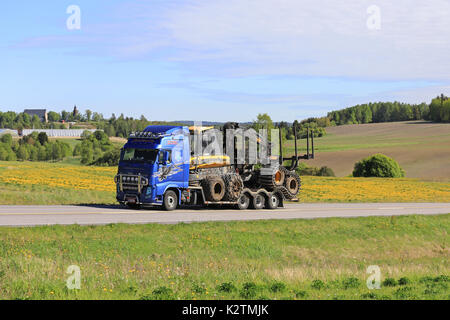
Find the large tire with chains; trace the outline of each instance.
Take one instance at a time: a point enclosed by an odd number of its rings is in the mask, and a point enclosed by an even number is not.
[[[216,202],[220,201],[224,198],[225,194],[225,185],[224,180],[220,177],[208,177],[202,180],[202,185],[206,199],[207,201],[211,201]]]
[[[225,192],[224,201],[228,201],[232,202],[236,201],[240,198],[243,188],[244,185],[241,177],[237,174],[236,174],[230,173],[232,174],[227,174],[223,176],[223,179],[225,183]]]
[[[286,199],[295,199],[300,191],[301,185],[301,179],[296,172],[292,171],[290,171],[283,167],[279,168],[285,172],[285,180],[283,186],[282,186],[278,188],[283,194]]]
[[[286,175],[286,173],[284,169],[283,171],[283,167],[277,167],[273,172],[271,175],[260,175],[259,180],[260,184],[269,190],[274,190],[275,188],[283,186],[285,181]]]

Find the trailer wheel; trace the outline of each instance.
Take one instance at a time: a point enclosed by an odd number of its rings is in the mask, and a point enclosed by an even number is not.
[[[278,195],[274,194],[271,194],[266,200],[266,208],[269,209],[273,210],[278,208],[280,203],[280,199],[279,199]]]
[[[164,198],[163,205],[165,210],[170,211],[172,211],[176,209],[178,204],[178,199],[177,195],[174,191],[170,190],[165,193]]]
[[[238,200],[238,204],[237,205],[238,209],[243,210],[249,209],[248,208],[250,204],[250,199],[248,195],[246,194],[242,194]]]
[[[265,196],[260,193],[254,196],[252,200],[252,208],[258,210],[263,209],[265,205]]]

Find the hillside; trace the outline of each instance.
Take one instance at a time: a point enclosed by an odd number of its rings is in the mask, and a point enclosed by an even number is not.
[[[340,126],[327,128],[328,134],[324,137],[315,139],[316,149],[316,159],[308,161],[308,165],[332,167],[337,176],[346,176],[351,174],[355,162],[374,153],[383,153],[397,160],[406,172],[406,176],[410,178],[418,178],[426,180],[450,180],[450,123],[433,123],[421,121],[411,121],[407,122],[397,122]],[[286,143],[289,152],[293,150],[293,140]],[[301,145],[304,146],[305,141],[301,139]]]

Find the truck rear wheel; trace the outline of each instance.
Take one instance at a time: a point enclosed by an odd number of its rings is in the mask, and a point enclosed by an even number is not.
[[[248,195],[246,194],[242,194],[238,200],[238,204],[237,205],[238,209],[243,210],[249,209],[248,208],[250,204],[250,199]]]
[[[252,208],[255,209],[259,210],[264,208],[265,202],[265,196],[260,193],[254,196],[252,200]]]
[[[280,203],[280,199],[279,199],[278,195],[274,194],[271,194],[266,200],[266,208],[272,210],[277,209]]]
[[[165,193],[164,198],[163,205],[165,210],[170,211],[172,211],[176,209],[178,204],[178,199],[177,195],[174,191],[170,190]]]

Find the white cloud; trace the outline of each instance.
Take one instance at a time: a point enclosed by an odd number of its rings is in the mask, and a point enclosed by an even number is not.
[[[280,74],[357,77],[380,79],[450,79],[450,60],[448,54],[450,47],[450,2],[443,0],[422,1],[416,0],[380,0],[366,1],[354,0],[342,2],[331,0],[218,0],[214,1],[196,1],[183,6],[173,7],[167,12],[162,26],[171,38],[171,45],[183,50],[181,54],[175,54],[171,57],[180,61],[221,63],[221,72],[233,73],[237,75]],[[368,30],[366,23],[368,18],[367,9],[372,4],[381,8],[381,31]]]

